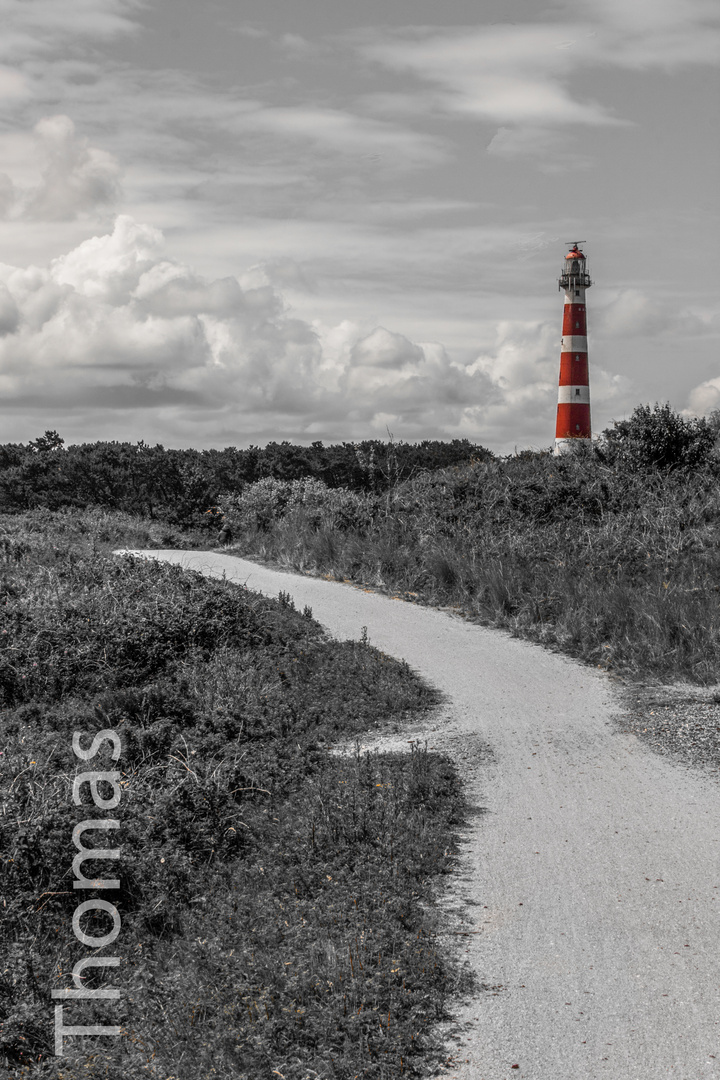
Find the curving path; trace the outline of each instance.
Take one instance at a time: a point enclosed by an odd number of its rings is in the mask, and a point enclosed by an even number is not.
[[[366,626],[371,644],[406,661],[450,697],[443,724],[433,739],[471,767],[474,746],[487,742],[494,753],[469,782],[477,802],[487,809],[464,841],[464,903],[448,919],[485,987],[459,1009],[467,1030],[450,1047],[455,1064],[446,1075],[461,1080],[659,1080],[697,1080],[720,1075],[720,792],[717,784],[647,751],[634,737],[616,734],[608,718],[619,708],[606,677],[562,656],[439,612],[331,581],[278,572],[232,556],[200,552],[148,551],[139,554],[178,563],[274,596],[284,589],[339,638],[358,638]]]

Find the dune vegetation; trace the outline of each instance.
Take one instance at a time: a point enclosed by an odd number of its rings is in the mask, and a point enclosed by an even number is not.
[[[365,644],[330,641],[309,611],[297,612],[286,594],[274,600],[167,565],[108,554],[111,547],[164,539],[163,527],[106,510],[41,510],[0,517],[3,607],[0,640],[0,829],[3,962],[0,978],[0,1061],[14,1078],[256,1078],[281,1074],[285,1079],[423,1076],[440,1055],[436,1029],[459,977],[453,959],[438,946],[433,901],[454,865],[455,834],[464,813],[460,783],[451,762],[417,744],[405,755],[329,754],[331,745],[425,712],[436,697],[406,666]],[[72,988],[72,967],[86,956],[120,957],[116,969],[85,968],[79,987],[119,987],[118,1000],[63,1000],[64,1025],[117,1024],[120,1035],[65,1037],[63,1057],[53,1054],[53,990]],[[116,942],[88,949],[73,933],[72,920],[78,904],[91,898],[114,904],[122,922]],[[81,834],[85,847],[120,848],[120,859],[87,857],[73,873],[75,825],[113,818],[118,828]],[[80,925],[91,940],[113,930],[107,910],[87,910]],[[73,802],[73,780],[90,768],[117,778],[97,780],[98,801],[86,779]],[[73,734],[85,752],[101,730],[118,736],[102,742],[90,765],[74,752]],[[78,875],[107,881],[107,887],[73,891]],[[120,798],[116,809],[103,809],[115,790]]]
[[[254,555],[293,569],[365,583],[419,602],[456,608],[470,617],[566,652],[589,663],[631,678],[680,679],[702,684],[720,682],[720,460],[715,445],[717,422],[684,419],[666,406],[644,407],[609,430],[593,449],[558,458],[548,453],[526,452],[502,459],[482,457],[435,471],[424,470],[406,480],[376,492],[330,489],[317,480],[263,479],[221,500],[239,554]]]
[[[284,593],[275,600],[174,567],[110,553],[120,547],[214,547],[223,522],[225,550],[298,570],[363,583],[415,602],[444,606],[632,679],[714,684],[720,680],[720,459],[716,445],[719,418],[688,420],[665,406],[642,406],[584,451],[557,458],[543,451],[498,458],[473,443],[363,444],[196,452],[106,442],[67,449],[54,431],[25,446],[0,446],[0,890],[4,959],[0,977],[0,1061],[14,1078],[203,1080],[212,1077],[336,1080],[429,1075],[442,1056],[438,1025],[464,976],[438,936],[435,902],[453,868],[465,808],[460,780],[450,760],[414,743],[410,754],[336,755],[331,747],[434,708],[437,696],[406,666],[360,642],[336,643]],[[118,1035],[66,1037],[63,1057],[53,1054],[53,990],[120,988],[120,997],[62,999],[66,1024],[114,1024]],[[82,937],[111,937],[113,904],[120,916],[117,943],[88,948]],[[72,968],[89,955],[121,960],[112,970]],[[87,897],[107,904],[75,915]],[[107,774],[92,785],[88,768]]]

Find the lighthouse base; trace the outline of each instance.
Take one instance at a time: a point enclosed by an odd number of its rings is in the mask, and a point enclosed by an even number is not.
[[[569,438],[555,438],[554,456],[558,456],[571,453],[581,447],[590,446],[592,441],[590,437],[573,437]]]

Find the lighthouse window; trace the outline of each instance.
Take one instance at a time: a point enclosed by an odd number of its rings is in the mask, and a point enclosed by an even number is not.
[[[575,290],[575,295],[578,296],[580,295],[580,291],[579,290]]]
[[[576,389],[575,394],[576,396],[580,396],[580,389]]]
[[[576,321],[575,326],[577,328],[579,328],[580,325],[578,321]]]
[[[578,424],[576,424],[576,431],[579,431],[580,429],[580,425]]]
[[[579,355],[576,355],[575,358],[576,361],[579,361],[580,358]]]

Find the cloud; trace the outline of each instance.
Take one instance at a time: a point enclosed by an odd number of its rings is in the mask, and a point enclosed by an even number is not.
[[[26,80],[22,73],[5,67],[0,67],[0,99],[11,100],[26,97],[29,91]]]
[[[28,146],[26,136],[15,137],[16,159],[14,163],[26,183],[15,183],[6,173],[0,173],[0,218],[58,222],[75,220],[80,217],[94,216],[96,212],[112,205],[118,197],[120,168],[115,158],[104,150],[91,146],[87,138],[78,135],[71,119],[65,115],[43,117],[34,127],[34,145]],[[28,182],[27,172],[36,172],[39,163],[40,183]],[[13,142],[13,136],[6,136],[5,141]]]
[[[269,259],[251,267],[241,275],[240,281],[244,288],[256,288],[260,286],[271,285],[278,288],[309,294],[316,293],[318,285],[315,278],[306,266],[289,257],[278,257]]]
[[[655,337],[663,334],[688,335],[705,333],[712,325],[698,315],[675,304],[655,300],[638,289],[627,289],[619,293],[609,304],[593,313],[598,334],[610,338],[620,338]]]
[[[720,58],[720,15],[716,4],[698,0],[584,0],[581,5],[573,5],[569,21],[476,26],[447,29],[436,27],[412,27],[386,32],[365,31],[352,35],[360,54],[371,61],[392,70],[413,75],[420,83],[414,94],[380,94],[364,98],[366,106],[378,112],[395,110],[411,115],[420,105],[426,112],[476,118],[501,125],[490,152],[507,156],[535,153],[551,128],[573,125],[616,126],[628,123],[599,102],[589,99],[576,75],[593,69],[612,68],[676,70],[680,67],[716,63]]]
[[[423,350],[400,334],[389,331],[383,327],[376,327],[371,334],[356,342],[352,350],[351,356],[357,367],[365,367],[400,370],[409,366],[415,366],[424,358]]]
[[[362,153],[377,153],[379,160],[390,164],[436,164],[446,160],[447,152],[441,139],[405,128],[393,123],[366,118],[341,109],[307,105],[282,107],[247,101],[226,119],[227,126],[237,131],[264,133],[281,136],[294,142],[301,141],[355,157]]]
[[[495,346],[477,357],[465,370],[466,376],[482,376],[487,383],[483,401],[468,411],[464,418],[481,429],[484,437],[492,446],[525,445],[529,444],[541,447],[550,445],[554,432],[560,354],[557,323],[525,322],[504,320],[497,324]],[[592,362],[591,379],[591,399],[594,415],[604,415],[611,406],[625,406],[633,385],[628,378],[607,371]]]
[[[505,450],[517,445],[547,446],[551,443],[557,395],[559,348],[557,321],[504,319],[496,324],[495,339],[477,355],[459,360],[438,341],[415,341],[397,327],[344,318],[332,322],[298,317],[272,278],[273,260],[254,266],[245,275],[208,279],[167,254],[161,231],[120,215],[111,232],[89,238],[44,267],[0,266],[0,405],[10,437],[24,440],[51,426],[69,439],[143,438],[173,445],[218,446],[288,438],[296,442],[318,437],[331,441],[392,433],[404,439],[467,437]],[[591,393],[595,418],[624,411],[635,394],[632,382],[593,363]],[[720,379],[699,387],[691,403],[716,400]],[[282,263],[279,276],[294,281],[303,268]],[[634,309],[621,309],[614,314],[618,333]],[[546,238],[538,234],[527,242],[542,247]]]
[[[538,167],[546,173],[563,174],[569,169],[586,169],[592,166],[592,158],[585,154],[566,150],[567,135],[559,131],[542,125],[531,125],[517,124],[513,126],[501,126],[486,146],[486,153],[491,156],[511,161],[526,157],[534,157],[542,160]]]
[[[720,376],[715,378],[708,380],[693,388],[688,396],[687,408],[683,411],[688,415],[697,416],[704,416],[715,410],[720,409]]]
[[[0,336],[4,336],[15,331],[18,326],[20,317],[17,305],[9,291],[5,285],[0,284]]]
[[[34,129],[43,149],[46,161],[41,184],[28,200],[24,209],[24,216],[37,220],[67,221],[113,203],[118,195],[119,165],[112,155],[103,150],[90,146],[87,139],[77,136],[72,120],[63,114],[44,118],[36,124]]]
[[[8,216],[16,202],[17,196],[16,190],[12,180],[6,173],[0,173],[0,221]]]
[[[247,440],[288,435],[298,439],[320,430],[326,438],[362,437],[372,430],[383,434],[388,417],[402,429],[402,437],[452,436],[467,420],[468,410],[481,409],[488,393],[503,395],[484,372],[467,370],[453,362],[441,344],[414,342],[396,330],[344,320],[333,327],[295,317],[281,293],[260,275],[240,282],[235,276],[208,281],[183,264],[167,257],[160,231],[120,215],[111,233],[92,237],[44,267],[0,267],[0,402],[14,417],[30,411],[48,426],[57,426],[64,414],[83,430],[85,438],[121,437],[128,429],[170,441],[210,445],[236,441],[241,430]]]
[[[593,54],[597,62],[640,70],[653,67],[672,70],[685,66],[717,63],[720,58],[720,12],[714,0],[635,0],[631,3],[619,0],[581,0],[581,6],[587,13],[588,22],[596,24]]]
[[[399,36],[365,45],[362,50],[367,57],[388,67],[412,73],[422,80],[434,83],[441,88],[436,97],[436,109],[501,123],[616,124],[621,122],[599,103],[575,100],[564,84],[573,68],[580,63],[589,49],[574,50],[571,58],[557,47],[562,44],[563,27],[526,24],[521,26],[470,27],[448,33],[434,31],[416,32],[414,41]]]
[[[74,44],[78,38],[90,37],[95,39],[108,40],[136,33],[139,26],[132,16],[144,7],[144,0],[74,0],[70,17],[67,7],[54,0],[2,0],[3,34],[0,40],[0,54],[15,63],[27,58],[43,55],[69,43]]]

